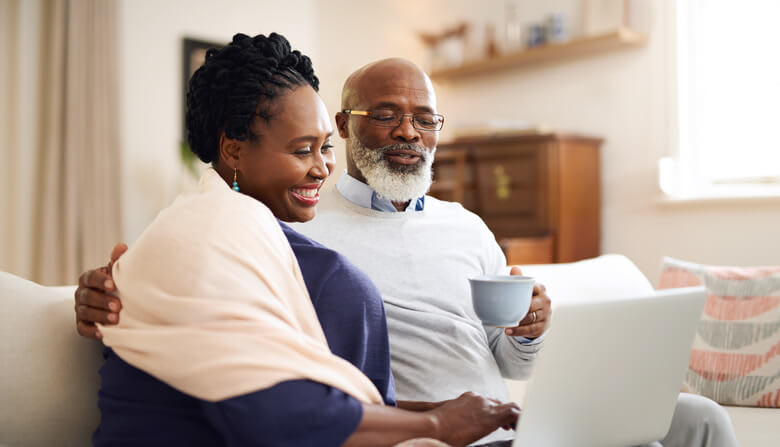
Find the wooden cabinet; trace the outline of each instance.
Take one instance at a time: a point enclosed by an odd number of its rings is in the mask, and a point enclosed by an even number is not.
[[[453,143],[439,144],[434,165],[434,181],[430,195],[446,200],[459,201],[468,209],[480,215],[493,232],[507,254],[509,264],[522,263],[571,262],[600,254],[600,170],[599,151],[602,139],[575,135],[544,134],[520,136],[460,139]]]

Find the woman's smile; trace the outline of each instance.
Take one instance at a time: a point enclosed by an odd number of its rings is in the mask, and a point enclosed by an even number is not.
[[[319,201],[319,189],[322,185],[321,182],[320,184],[316,184],[297,186],[290,188],[290,195],[300,203],[305,206],[315,206]]]

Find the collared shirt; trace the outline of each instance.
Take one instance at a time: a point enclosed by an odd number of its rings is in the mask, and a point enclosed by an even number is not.
[[[378,211],[389,212],[396,212],[398,211],[389,199],[380,195],[368,185],[356,179],[350,175],[345,170],[337,183],[336,187],[339,193],[348,200],[356,205]],[[415,211],[422,211],[424,208],[424,195],[414,200],[410,201],[404,212]]]

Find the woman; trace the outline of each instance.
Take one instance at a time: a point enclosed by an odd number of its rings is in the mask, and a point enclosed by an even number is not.
[[[393,389],[382,300],[368,278],[337,254],[283,226],[284,235],[271,215],[286,221],[306,221],[314,217],[318,191],[334,166],[330,147],[331,123],[317,92],[318,82],[308,58],[293,50],[283,37],[272,33],[269,37],[236,35],[226,48],[208,51],[205,65],[195,73],[189,85],[187,123],[192,151],[215,168],[204,176],[201,195],[180,200],[164,211],[112,270],[123,301],[122,322],[116,327],[100,326],[107,349],[100,394],[101,424],[94,436],[94,444],[281,445],[390,445],[415,437],[435,437],[458,446],[473,441],[517,418],[516,405],[502,405],[468,394],[438,406],[420,405],[428,411],[414,412],[393,408]],[[301,269],[284,241],[285,236],[295,250]]]

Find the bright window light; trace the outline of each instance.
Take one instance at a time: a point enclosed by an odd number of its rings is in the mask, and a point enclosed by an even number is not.
[[[684,193],[697,193],[749,186],[780,186],[780,28],[776,25],[780,12],[780,2],[773,0],[691,0],[675,2],[677,10],[678,121],[679,147],[676,171]]]

